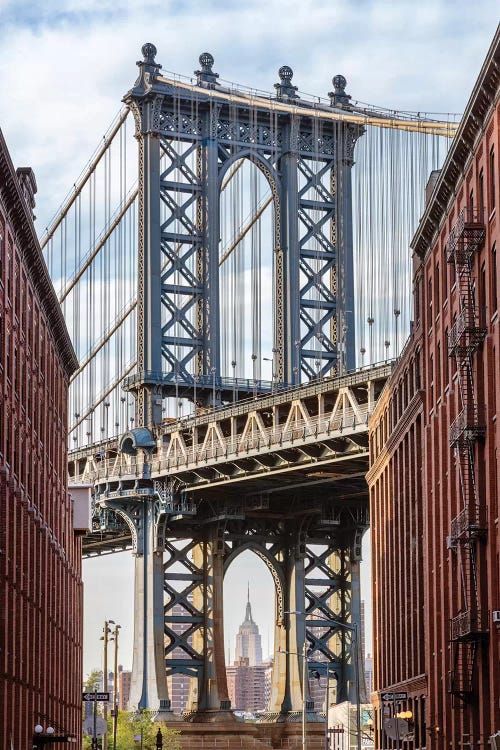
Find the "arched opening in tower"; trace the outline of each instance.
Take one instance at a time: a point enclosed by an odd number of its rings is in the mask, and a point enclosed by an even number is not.
[[[229,696],[232,708],[244,717],[251,718],[258,712],[267,710],[269,706],[272,677],[274,646],[274,629],[276,618],[276,589],[270,570],[258,555],[247,549],[240,554],[229,566],[224,578],[224,621],[226,672]]]
[[[221,370],[222,377],[271,381],[276,372],[275,331],[276,287],[275,266],[273,190],[270,182],[264,171],[269,171],[265,164],[242,158],[230,163],[223,174],[220,190],[220,235],[219,266]]]

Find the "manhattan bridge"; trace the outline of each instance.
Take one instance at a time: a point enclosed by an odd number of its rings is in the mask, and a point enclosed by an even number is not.
[[[153,44],[143,45],[138,78],[124,98],[124,106],[41,241],[80,364],[70,387],[69,482],[93,487],[93,530],[84,539],[84,555],[101,555],[104,577],[107,554],[129,548],[135,556],[134,650],[130,704],[172,720],[167,677],[181,673],[191,678],[186,720],[200,721],[232,718],[225,671],[223,620],[223,583],[225,571],[242,551],[254,551],[270,570],[275,589],[274,664],[267,722],[297,722],[307,690],[301,657],[333,664],[337,701],[355,700],[359,652],[361,539],[370,522],[365,474],[368,466],[368,419],[411,326],[411,268],[407,244],[424,206],[424,190],[430,172],[440,167],[457,125],[448,118],[381,109],[354,101],[346,92],[346,78],[336,74],[328,100],[299,93],[290,67],[282,66],[272,94],[221,81],[210,53],[202,53],[194,79],[163,74]],[[319,708],[307,700],[308,720],[314,722]]]

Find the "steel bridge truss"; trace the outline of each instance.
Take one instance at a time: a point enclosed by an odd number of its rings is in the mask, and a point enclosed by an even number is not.
[[[269,100],[250,97],[236,104],[230,92],[216,100],[210,96],[215,87],[224,94],[211,68],[213,60],[208,56],[198,74],[198,88],[189,90],[161,76],[153,45],[144,45],[138,81],[125,99],[134,114],[139,151],[139,250],[137,375],[127,386],[137,391],[138,409],[136,424],[152,425],[161,421],[161,399],[187,386],[194,390],[194,378],[199,378],[198,397],[206,403],[223,398],[220,387],[213,388],[221,379],[221,346],[219,294],[220,196],[224,181],[230,179],[236,163],[248,158],[264,175],[269,184],[274,209],[275,325],[273,340],[276,357],[275,382],[290,384],[354,368],[354,333],[352,319],[347,326],[347,311],[352,309],[353,288],[350,173],[355,141],[364,130],[359,124],[322,118],[321,108],[311,108],[310,117],[295,115],[293,108],[277,112]],[[290,69],[281,69],[278,99],[293,102]]]
[[[391,368],[385,366],[348,376],[300,386],[288,392],[248,400],[206,414],[157,427],[154,433],[138,427],[116,440],[76,451],[69,457],[71,483],[92,483],[95,488],[94,518],[97,542],[89,538],[84,545],[88,555],[131,546],[136,557],[136,612],[132,704],[169,712],[167,676],[182,673],[192,678],[188,710],[194,714],[230,709],[225,670],[223,622],[223,584],[225,571],[242,551],[251,550],[265,562],[275,583],[275,663],[268,719],[299,719],[302,703],[301,653],[305,641],[311,661],[329,661],[335,666],[338,700],[355,699],[355,659],[360,657],[352,626],[360,621],[359,564],[361,557],[361,537],[368,525],[368,507],[364,476],[368,463],[367,421]]]

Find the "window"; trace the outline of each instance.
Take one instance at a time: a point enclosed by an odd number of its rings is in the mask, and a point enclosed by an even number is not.
[[[498,302],[498,293],[497,270],[497,266],[496,245],[494,244],[491,251],[491,268],[492,290],[492,314],[497,310]]]
[[[6,285],[7,297],[10,302],[11,294],[11,276],[10,261],[11,259],[9,254],[7,251],[6,268]]]
[[[449,385],[450,377],[450,364],[449,366],[450,358],[448,352],[449,330],[446,326],[444,335],[445,357],[445,361],[443,369],[444,375],[444,380],[443,385],[445,389]]]
[[[489,207],[490,213],[494,210],[495,206],[496,197],[495,192],[495,160],[494,147],[492,147],[490,151],[489,158],[489,185],[490,189],[489,202]]]
[[[473,221],[474,209],[474,193],[472,189],[469,194],[469,204],[468,202],[469,208],[469,220]]]
[[[486,277],[485,264],[483,263],[481,267],[480,297],[480,325],[482,328],[486,328],[486,317],[487,305],[486,300],[487,296]]]
[[[432,409],[434,405],[434,368],[433,355],[431,354],[429,358],[429,394],[430,400],[429,409]]]
[[[449,264],[444,264],[442,274],[442,298],[443,304],[446,300],[448,295],[448,270],[447,265]]]
[[[435,308],[436,316],[439,312],[440,300],[440,291],[439,287],[440,279],[440,265],[438,261],[435,267],[435,272],[434,283],[435,291],[434,295],[435,301]]]
[[[436,397],[439,398],[441,394],[441,345],[439,341],[437,345],[436,356]]]
[[[479,191],[479,203],[478,207],[483,213],[484,211],[484,176],[483,169],[481,169],[479,175],[478,181]]]
[[[417,280],[414,286],[414,310],[415,320],[418,322],[420,318],[420,282]]]

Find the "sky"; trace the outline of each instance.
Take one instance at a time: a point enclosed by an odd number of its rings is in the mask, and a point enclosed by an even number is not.
[[[201,52],[210,51],[215,59],[214,69],[222,78],[269,91],[278,79],[277,69],[285,63],[294,69],[293,83],[305,92],[325,97],[335,74],[342,73],[348,80],[347,91],[357,100],[388,108],[426,112],[463,112],[500,17],[496,0],[385,0],[252,0],[147,0],[139,3],[119,0],[0,0],[0,27],[2,31],[2,54],[0,58],[0,125],[16,166],[32,166],[38,183],[37,224],[40,235],[91,156],[121,105],[121,98],[135,81],[141,46],[147,41],[155,43],[163,70],[192,75]],[[121,624],[119,662],[131,667],[133,624],[133,559],[129,552],[84,562],[85,592],[84,673],[101,663],[100,637],[104,619],[112,619]],[[254,618],[262,629],[264,653],[268,652],[267,633],[272,631],[271,578],[256,556],[241,556],[229,571],[226,586],[231,598],[226,641],[233,655],[235,633],[244,616],[247,583],[250,579]],[[363,563],[363,593],[369,597],[369,564]],[[365,543],[365,558],[369,557],[369,547]]]

